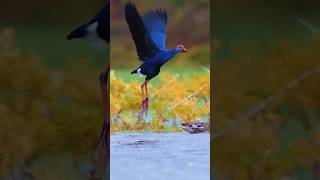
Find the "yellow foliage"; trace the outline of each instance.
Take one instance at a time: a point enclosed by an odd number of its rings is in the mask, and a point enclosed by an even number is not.
[[[179,74],[174,74],[166,72],[163,72],[160,77],[160,81],[155,83],[151,81],[148,85],[149,97],[149,116],[142,125],[141,122],[136,121],[141,101],[141,93],[140,84],[135,81],[128,83],[124,81],[116,75],[115,71],[111,71],[111,89],[110,93],[111,101],[111,119],[113,120],[112,129],[113,131],[120,130],[139,130],[143,129],[156,130],[163,130],[165,125],[164,121],[171,119],[179,119],[183,122],[195,122],[201,119],[209,119],[210,103],[209,99],[210,95],[210,80],[209,73],[203,73],[199,75],[195,75],[186,77],[179,77]],[[120,118],[120,122],[115,120]],[[135,125],[131,124],[135,121]],[[126,126],[122,127],[124,123]]]

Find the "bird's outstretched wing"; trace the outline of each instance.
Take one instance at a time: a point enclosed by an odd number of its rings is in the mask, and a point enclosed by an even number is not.
[[[137,53],[140,60],[144,61],[148,59],[153,57],[159,50],[158,46],[155,43],[151,37],[147,29],[144,24],[143,20],[139,14],[134,4],[130,1],[129,0],[126,4],[125,9],[125,17],[127,22],[129,26],[130,31],[132,35],[132,37],[136,46]]]
[[[156,10],[151,11],[146,14],[143,16],[143,20],[144,24],[150,35],[152,39],[159,49],[164,49],[166,46],[166,27],[168,19],[167,18],[167,14],[165,10],[160,9],[156,9]]]

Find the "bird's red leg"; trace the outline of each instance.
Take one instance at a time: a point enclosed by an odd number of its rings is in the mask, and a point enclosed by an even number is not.
[[[144,85],[146,93],[146,98],[144,99],[148,99],[148,95],[147,86],[148,81],[147,79],[144,83]]]
[[[144,82],[141,86],[141,96],[142,98],[141,100],[143,103],[144,99]]]
[[[148,95],[147,86],[148,80],[145,80],[143,84],[141,85],[142,97],[142,102],[140,108],[139,116],[138,120],[142,120],[142,119],[144,112],[147,116],[148,110]],[[147,94],[144,94],[144,90],[145,88],[145,93]]]
[[[144,109],[147,116],[148,110],[148,93],[147,86],[148,80],[146,80],[144,84],[146,93],[146,97],[144,101]]]
[[[143,107],[144,101],[144,88],[143,90],[144,86],[144,82],[141,86],[141,96],[142,100],[141,98],[141,104],[139,114],[138,120],[142,120],[143,115],[144,111],[144,105]]]

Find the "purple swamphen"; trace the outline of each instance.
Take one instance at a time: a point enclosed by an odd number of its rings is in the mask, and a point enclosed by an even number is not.
[[[107,67],[104,70],[100,75],[100,86],[102,95],[103,103],[103,110],[104,122],[102,130],[100,136],[99,145],[98,143],[97,153],[95,157],[95,164],[94,168],[92,172],[92,178],[101,178],[105,179],[108,177],[109,169],[109,164],[110,148],[109,144],[110,138],[109,131],[110,133],[110,109],[109,105],[108,80],[110,68],[108,63]],[[99,49],[103,50],[107,48],[107,44],[110,40],[110,1],[108,0],[104,6],[97,14],[93,19],[84,24],[77,28],[69,34],[66,38],[69,40],[76,38],[82,39],[88,42],[95,47]]]
[[[147,13],[141,17],[135,5],[130,1],[128,1],[125,6],[125,17],[127,22],[129,26],[130,31],[135,44],[138,57],[142,62],[142,63],[138,68],[131,72],[131,74],[140,74],[146,76],[145,80],[141,86],[142,96],[142,101],[139,114],[139,120],[141,120],[144,113],[148,114],[148,96],[147,85],[149,81],[160,73],[161,66],[174,57],[178,53],[188,51],[181,42],[176,48],[170,49],[166,49],[166,28],[168,20],[166,11],[161,9],[154,10]]]

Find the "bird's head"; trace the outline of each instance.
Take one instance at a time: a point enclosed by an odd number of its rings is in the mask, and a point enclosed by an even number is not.
[[[182,43],[179,43],[177,47],[177,49],[181,52],[187,52],[187,50]]]

